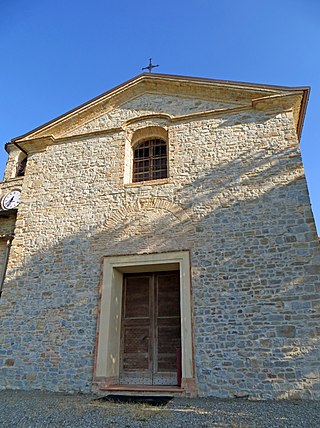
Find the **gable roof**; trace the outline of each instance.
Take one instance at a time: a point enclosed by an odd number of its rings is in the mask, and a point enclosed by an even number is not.
[[[187,95],[200,97],[204,94],[208,97],[222,99],[227,98],[240,104],[250,103],[253,107],[263,109],[263,105],[284,108],[293,108],[298,136],[300,137],[310,90],[310,87],[288,87],[222,80],[163,74],[143,73],[113,88],[46,123],[22,135],[12,139],[8,144],[15,144],[28,140],[38,139],[42,137],[54,135],[54,131],[77,119],[79,121],[95,109],[102,108],[108,103],[112,106],[145,92],[164,93],[170,93],[180,96]]]

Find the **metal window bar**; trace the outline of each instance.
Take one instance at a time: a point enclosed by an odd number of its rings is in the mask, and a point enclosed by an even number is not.
[[[167,178],[167,146],[166,142],[160,139],[153,139],[142,142],[134,147],[133,169],[133,182],[146,181],[164,178]]]

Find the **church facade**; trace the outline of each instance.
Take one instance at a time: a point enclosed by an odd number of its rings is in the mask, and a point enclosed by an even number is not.
[[[309,88],[292,88],[156,74],[142,74],[46,124],[6,144],[8,160],[1,188],[0,234],[0,259],[2,264],[0,351],[0,388],[33,389],[74,392],[120,393],[149,392],[194,396],[320,399],[319,357],[320,271],[320,250],[299,149],[299,141],[309,92]]]

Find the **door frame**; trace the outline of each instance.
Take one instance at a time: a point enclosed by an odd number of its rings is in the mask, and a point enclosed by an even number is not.
[[[100,290],[100,301],[98,314],[95,361],[93,379],[93,390],[97,392],[110,386],[119,384],[121,328],[123,273],[180,270],[180,299],[181,321],[181,360],[182,380],[181,387],[187,395],[196,396],[196,385],[194,371],[193,331],[192,314],[190,259],[190,251],[177,251],[171,252],[135,255],[103,257],[102,278]]]

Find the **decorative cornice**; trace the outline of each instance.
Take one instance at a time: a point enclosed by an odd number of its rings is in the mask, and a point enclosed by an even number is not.
[[[102,112],[109,111],[121,104],[144,93],[152,93],[175,94],[179,96],[190,96],[209,99],[227,99],[239,105],[235,107],[226,109],[220,109],[173,117],[164,113],[157,113],[158,117],[175,122],[240,111],[252,107],[257,108],[267,101],[273,103],[277,101],[279,108],[281,99],[294,100],[297,95],[300,100],[299,106],[296,102],[295,117],[298,135],[300,136],[310,88],[306,87],[298,87],[292,88],[281,86],[265,85],[181,76],[158,74],[143,73],[106,92],[29,132],[11,141],[20,143],[28,140],[34,144],[36,140],[40,143],[40,138],[51,138],[53,143],[63,138],[66,142],[66,136],[61,135],[64,128],[69,132],[78,128],[83,121],[93,120]],[[143,117],[130,119],[123,126],[151,117],[147,114]],[[116,132],[115,129],[101,132]],[[96,130],[92,135],[98,135]],[[76,134],[71,138],[77,138]]]
[[[45,150],[47,146],[55,145],[69,141],[81,140],[89,138],[98,137],[121,132],[125,132],[127,127],[133,124],[145,121],[160,119],[165,120],[169,123],[182,123],[187,121],[224,115],[227,114],[232,114],[244,111],[248,111],[253,108],[250,106],[239,106],[241,107],[224,108],[202,112],[198,112],[186,114],[187,115],[174,116],[167,114],[161,114],[157,113],[139,116],[125,121],[121,127],[115,127],[97,131],[98,130],[56,138],[52,135],[44,137],[38,137],[19,141],[19,143],[28,153],[28,154]],[[11,143],[7,143],[9,148]]]

